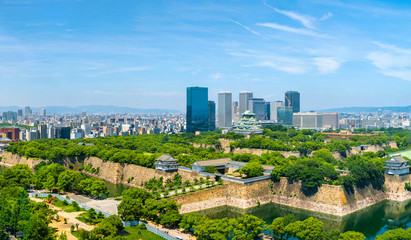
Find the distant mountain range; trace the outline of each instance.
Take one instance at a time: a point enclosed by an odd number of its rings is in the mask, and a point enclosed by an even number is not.
[[[398,106],[378,107],[350,107],[336,108],[321,110],[317,110],[317,112],[331,112],[350,113],[357,113],[361,112],[366,113],[376,112],[380,109],[384,112],[395,112],[400,113],[398,112],[410,113],[411,111],[411,105],[409,106]]]
[[[40,112],[41,109],[45,108],[47,113],[80,113],[84,111],[88,113],[115,113],[122,114],[129,113],[133,114],[138,113],[159,114],[166,113],[181,113],[181,111],[173,109],[145,109],[141,108],[125,107],[106,105],[86,105],[82,106],[73,107],[61,106],[55,106],[35,107],[31,107],[33,112]],[[17,111],[18,109],[22,109],[24,114],[24,107],[16,106],[0,106],[0,112],[9,111]]]

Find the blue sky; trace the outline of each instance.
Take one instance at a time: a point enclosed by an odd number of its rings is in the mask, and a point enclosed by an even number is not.
[[[288,90],[297,90],[301,92],[302,110],[310,110],[349,106],[377,106],[410,105],[411,75],[411,3],[407,1],[350,1],[316,0],[286,1],[273,0],[261,1],[256,0],[180,1],[127,0],[0,0],[0,105],[25,105],[38,106],[61,105],[72,106],[97,104],[152,108],[185,109],[185,87],[190,86],[209,86],[209,99],[216,100],[218,91],[230,90],[235,101],[240,91],[247,90],[253,91],[255,97],[263,97],[270,101],[283,99],[283,93]]]

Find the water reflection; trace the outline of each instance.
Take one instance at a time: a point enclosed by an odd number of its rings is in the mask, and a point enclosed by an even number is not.
[[[342,231],[355,231],[362,232],[368,239],[372,239],[386,231],[397,228],[409,228],[411,225],[411,200],[403,202],[387,201],[381,202],[370,207],[356,212],[344,217],[338,217],[331,215],[314,212],[302,209],[294,208],[279,204],[271,203],[244,210],[233,207],[225,206],[198,212],[211,218],[221,218],[225,217],[232,218],[241,216],[245,214],[251,214],[261,218],[266,222],[270,224],[274,218],[281,217],[290,214],[294,215],[297,220],[303,220],[309,217],[315,217],[324,222],[324,229],[329,230],[335,229]]]
[[[114,184],[104,180],[108,188],[109,192],[109,197],[113,197],[120,196],[124,190],[130,189],[133,188],[122,184]]]

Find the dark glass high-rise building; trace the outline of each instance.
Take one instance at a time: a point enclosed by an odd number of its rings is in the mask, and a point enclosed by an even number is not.
[[[292,107],[293,112],[300,112],[300,93],[297,91],[287,91],[285,94],[285,107]]]
[[[209,131],[208,102],[208,88],[202,87],[187,87],[187,105],[186,118],[187,132],[191,133],[197,131]]]
[[[208,101],[208,127],[210,131],[214,131],[215,130],[216,116],[215,118],[216,113],[215,108],[215,102],[213,101]]]

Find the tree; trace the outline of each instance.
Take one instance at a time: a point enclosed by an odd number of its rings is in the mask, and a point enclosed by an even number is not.
[[[323,223],[320,221],[312,217],[309,218],[303,221],[296,221],[287,225],[284,230],[289,233],[290,237],[295,237],[301,240],[313,240],[320,239],[323,233],[322,229]]]
[[[140,198],[134,199],[128,198],[124,198],[123,196],[123,199],[119,205],[118,206],[118,214],[122,220],[126,221],[130,221],[137,220],[141,219],[144,213],[143,209],[144,203],[143,205],[143,200]]]
[[[381,235],[377,236],[376,239],[377,240],[396,240],[411,239],[411,228],[405,230],[401,228],[397,228],[399,229],[390,230]]]
[[[197,213],[189,213],[183,215],[181,220],[179,224],[180,227],[184,229],[189,230],[195,226],[199,224],[202,224],[206,219],[206,217],[201,215]]]
[[[322,149],[315,151],[313,154],[313,156],[319,159],[321,159],[327,162],[332,164],[336,164],[337,161],[331,153],[329,149]]]
[[[191,183],[189,182],[191,181],[187,180],[183,183],[186,187],[189,187]]]
[[[72,171],[66,170],[59,175],[57,183],[57,188],[60,190],[68,191],[72,189],[72,184],[74,180],[74,174],[72,174]]]
[[[174,186],[180,186],[182,183],[182,176],[177,172],[174,176],[173,178],[174,182]]]
[[[28,188],[31,181],[32,173],[30,168],[25,164],[17,164],[12,167],[5,170],[3,174],[4,178],[4,179],[8,180],[11,184],[21,186],[27,189]]]
[[[58,238],[58,240],[68,240],[68,238],[66,232],[63,231]]]
[[[255,177],[263,175],[264,170],[261,164],[257,162],[250,162],[243,166],[239,171],[240,174],[245,174],[247,178]]]
[[[288,233],[286,230],[287,225],[288,225],[293,222],[295,222],[295,218],[291,215],[287,215],[284,217],[279,217],[274,219],[271,225],[268,227],[274,236],[278,236],[279,238],[280,239],[284,239],[282,238],[288,239]]]
[[[255,216],[251,215],[244,215],[243,217],[239,217],[234,221],[230,221],[230,225],[232,225],[233,229],[234,235],[232,239],[235,240],[247,240],[247,239],[251,240],[256,239],[259,234],[266,228],[266,226],[265,222],[261,219]]]
[[[111,237],[115,237],[117,232],[123,230],[124,228],[123,224],[120,219],[117,215],[112,215],[102,221],[98,226],[91,231],[92,234],[100,235],[104,238]]]
[[[363,233],[351,231],[346,231],[348,232],[341,233],[338,239],[339,240],[365,240],[366,238]],[[410,235],[409,237],[411,237]],[[377,238],[378,240],[378,237]]]
[[[31,240],[53,240],[54,238],[54,234],[52,228],[48,226],[48,224],[45,219],[44,216],[38,213],[34,213],[30,218],[29,223],[28,221],[27,231],[25,231],[24,235],[24,239]]]

